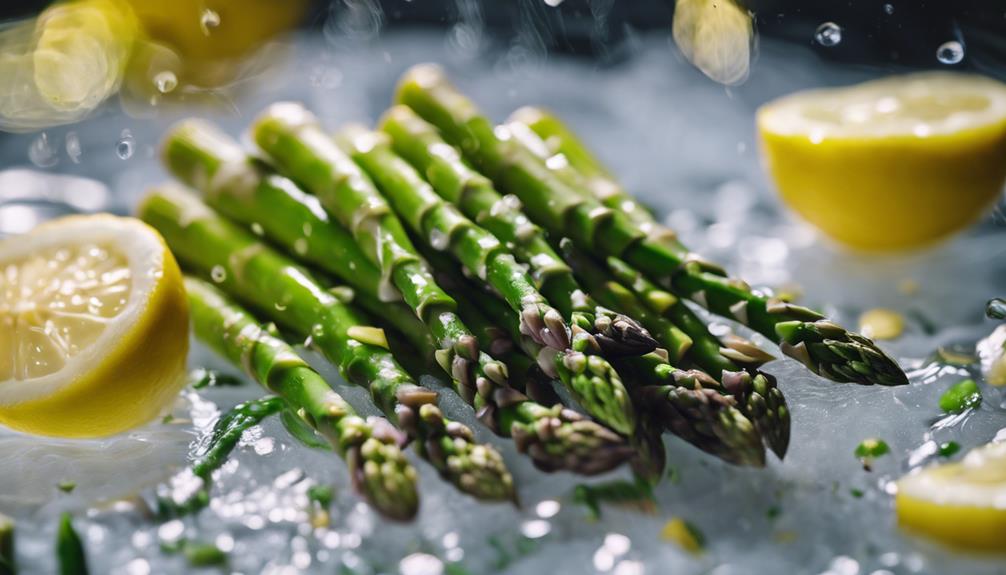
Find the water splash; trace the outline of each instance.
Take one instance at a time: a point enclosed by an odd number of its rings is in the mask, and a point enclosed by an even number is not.
[[[132,157],[135,147],[135,140],[128,129],[124,129],[120,134],[120,137],[116,144],[115,150],[118,157],[123,160],[126,160]]]
[[[824,22],[816,29],[814,38],[817,43],[826,47],[832,47],[841,43],[842,39],[842,28],[834,22]]]
[[[156,74],[153,79],[156,88],[160,93],[165,94],[172,92],[176,88],[178,83],[177,77],[172,71],[163,71]]]
[[[36,166],[42,168],[48,168],[56,165],[58,161],[58,156],[55,149],[50,143],[46,132],[41,132],[30,144],[28,150],[28,156],[30,161]]]
[[[210,35],[211,31],[219,26],[221,21],[218,13],[213,10],[207,8],[202,13],[200,19],[200,28],[206,36]]]
[[[79,164],[82,153],[81,145],[78,136],[75,131],[69,131],[65,137],[65,149],[68,156],[74,164]]]
[[[955,39],[944,43],[939,46],[936,53],[938,62],[948,65],[954,65],[959,63],[964,59],[965,51],[963,44]]]

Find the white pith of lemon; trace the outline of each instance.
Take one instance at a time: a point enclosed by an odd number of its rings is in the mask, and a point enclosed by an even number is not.
[[[92,437],[109,435],[140,425],[156,417],[174,398],[184,383],[184,367],[188,344],[188,309],[179,267],[157,231],[137,220],[104,215],[66,217],[40,226],[28,234],[0,241],[0,424],[25,432],[68,437]]]

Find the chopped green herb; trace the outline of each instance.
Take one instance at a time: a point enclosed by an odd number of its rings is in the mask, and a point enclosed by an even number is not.
[[[227,554],[223,551],[219,549],[216,545],[196,542],[184,544],[183,552],[190,566],[195,567],[217,566],[226,564],[228,560]]]
[[[290,435],[308,447],[318,449],[332,451],[331,445],[295,411],[289,408],[281,410],[280,418],[283,425]]]
[[[889,445],[881,439],[873,438],[869,438],[861,442],[857,447],[855,451],[855,457],[862,459],[880,457],[890,452]]]
[[[310,501],[318,503],[322,508],[327,508],[331,506],[334,498],[334,491],[330,486],[322,485],[316,485],[309,488],[307,494]]]
[[[652,512],[656,505],[651,485],[644,480],[637,478],[634,482],[619,480],[591,485],[581,484],[576,486],[573,493],[573,502],[586,506],[590,517],[593,521],[601,518],[601,503],[609,503],[633,506],[648,512]]]
[[[471,572],[460,563],[445,563],[445,569],[444,571],[445,575],[471,575]]]
[[[169,413],[162,418],[161,423],[164,424],[168,424],[172,423],[175,419],[174,415],[173,415]]]
[[[57,488],[61,491],[65,493],[70,493],[74,491],[77,485],[74,481],[65,480],[57,483]]]
[[[62,513],[57,533],[56,550],[60,575],[88,575],[89,571],[87,565],[84,547],[72,524],[72,516],[68,513]]]
[[[951,413],[960,413],[970,408],[976,408],[982,403],[982,393],[975,381],[971,379],[964,379],[951,387],[939,398],[939,406],[944,412]]]
[[[15,575],[16,571],[14,546],[15,544],[15,525],[13,520],[0,513],[0,575]]]
[[[778,518],[781,514],[782,510],[779,506],[772,506],[767,509],[766,514],[767,518],[771,520]]]
[[[705,547],[705,536],[694,524],[681,518],[673,518],[664,525],[661,531],[662,538],[666,540],[675,542],[685,550],[693,554],[698,554],[702,552]]]
[[[953,441],[949,441],[941,444],[940,445],[937,453],[942,457],[950,457],[959,452],[960,450],[960,446],[957,442]]]
[[[852,488],[851,490],[850,488],[850,493],[853,497],[858,498],[862,498],[864,494],[864,491],[860,489],[856,488]]]
[[[239,386],[244,384],[244,379],[235,375],[223,374],[216,371],[203,368],[198,368],[190,374],[191,381],[193,381],[192,386],[195,389],[202,389],[207,387],[230,386]]]
[[[666,478],[668,482],[675,485],[680,484],[681,480],[681,474],[678,468],[674,467],[670,467],[666,474]]]

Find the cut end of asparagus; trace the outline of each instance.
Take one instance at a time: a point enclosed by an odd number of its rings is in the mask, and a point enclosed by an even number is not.
[[[558,405],[549,408],[530,402],[524,402],[521,406],[516,406],[518,418],[511,427],[510,431],[519,451],[528,454],[533,460],[536,467],[547,472],[562,470],[588,475],[596,475],[613,469],[631,458],[636,451],[619,435],[576,412]]]
[[[799,361],[819,375],[837,382],[849,382],[865,385],[883,385],[887,386],[906,385],[910,382],[897,362],[880,349],[873,341],[827,320],[807,321],[793,320],[777,324],[775,328],[780,341],[780,348],[784,354]]]
[[[604,355],[608,357],[622,357],[643,355],[656,349],[659,344],[644,327],[632,318],[599,306],[595,310],[595,320],[594,324],[595,338],[598,342]]]
[[[348,448],[346,455],[355,488],[376,509],[389,518],[404,521],[413,519],[418,511],[419,499],[416,484],[416,472],[399,447],[399,437],[383,419],[371,418],[367,422],[373,431],[369,437],[365,437],[359,444]]]
[[[668,430],[695,446],[732,464],[763,468],[765,464],[765,452],[761,436],[753,423],[736,408],[736,400],[712,389],[702,388],[691,389],[673,386],[647,386],[639,389],[641,400],[651,407],[660,418]]]
[[[723,386],[729,394],[737,399],[737,407],[754,425],[765,441],[767,446],[781,459],[785,456],[789,445],[791,424],[789,411],[784,396],[778,388],[775,377],[769,374],[760,372],[724,372],[722,378]]]
[[[435,405],[427,404],[419,409],[417,421],[418,440],[416,446],[422,455],[435,466],[442,476],[461,490],[481,500],[494,501],[514,500],[515,494],[513,479],[506,466],[501,455],[492,446],[476,442],[472,430],[459,422],[447,420]]]

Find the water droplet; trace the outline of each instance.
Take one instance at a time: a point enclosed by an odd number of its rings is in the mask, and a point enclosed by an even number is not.
[[[82,154],[82,151],[79,139],[75,131],[69,131],[65,137],[65,145],[66,153],[75,164],[80,162],[80,158]]]
[[[259,222],[255,222],[250,225],[252,232],[256,235],[260,237],[264,235],[264,228]]]
[[[446,250],[448,246],[448,236],[438,229],[434,229],[430,231],[429,244],[434,249],[440,251]]]
[[[303,256],[307,254],[309,246],[307,240],[304,238],[298,238],[294,243],[293,247],[296,254],[300,256]]]
[[[226,280],[227,274],[225,268],[219,265],[217,265],[212,268],[211,273],[211,279],[217,283],[221,283]]]
[[[163,94],[171,93],[177,86],[178,81],[176,75],[170,71],[161,71],[154,76],[153,80],[157,90]]]
[[[959,63],[963,60],[965,51],[963,45],[957,41],[948,41],[939,46],[937,50],[937,59],[944,64],[951,65]]]
[[[200,20],[200,26],[204,34],[209,35],[212,30],[220,25],[220,17],[218,13],[213,10],[207,8],[202,13]]]
[[[815,38],[816,42],[825,47],[831,47],[839,44],[842,39],[842,28],[833,22],[825,22],[818,27],[815,33]]]
[[[133,154],[135,146],[135,140],[128,129],[124,129],[120,134],[120,138],[116,144],[116,153],[120,159],[125,160],[130,158]]]
[[[50,144],[46,133],[42,132],[29,144],[28,154],[30,161],[35,165],[39,167],[45,168],[54,166],[59,161],[56,152]]]
[[[889,15],[893,14],[895,9],[892,3],[886,3],[883,8],[885,13]]]
[[[564,0],[544,0],[545,4],[551,7],[557,7],[562,4]]]
[[[274,306],[277,311],[284,311],[287,309],[287,305],[279,302],[276,302]]]

